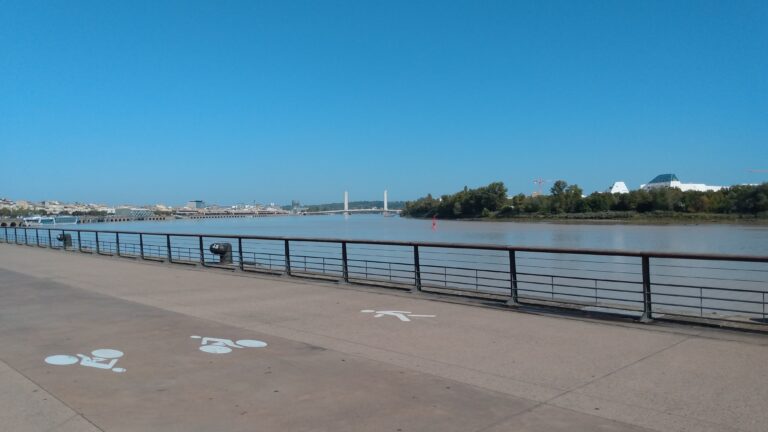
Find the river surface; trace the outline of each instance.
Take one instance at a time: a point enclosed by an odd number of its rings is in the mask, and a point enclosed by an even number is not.
[[[460,221],[437,221],[437,228],[432,230],[432,221],[375,215],[290,216],[247,218],[156,221],[81,225],[77,228],[86,229],[205,234],[233,234],[271,236],[332,238],[380,240],[424,241],[499,244],[514,246],[532,246],[562,248],[612,249],[634,251],[713,253],[752,255],[768,255],[768,226],[760,225],[714,224],[662,225],[543,223]]]

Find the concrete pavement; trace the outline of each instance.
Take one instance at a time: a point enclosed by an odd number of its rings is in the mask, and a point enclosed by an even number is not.
[[[537,315],[425,299],[396,292],[288,278],[260,276],[0,244],[0,395],[0,414],[0,419],[12,419],[15,430],[55,430],[64,423],[73,430],[153,430],[556,431],[768,431],[768,365],[768,336],[662,324],[645,325]],[[76,365],[52,366],[43,361],[48,355],[86,353],[98,348],[118,349],[126,354],[118,362],[128,371],[121,373]],[[266,348],[236,349],[226,354],[206,354],[192,335],[266,341]],[[377,316],[360,310],[403,311],[430,316],[403,321],[392,315]],[[51,407],[40,403],[39,393],[52,396]]]

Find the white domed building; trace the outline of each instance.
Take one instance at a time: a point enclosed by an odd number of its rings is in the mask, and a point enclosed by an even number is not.
[[[664,188],[676,188],[682,191],[698,191],[702,192],[711,191],[717,191],[724,188],[723,186],[716,186],[703,184],[689,183],[682,183],[675,174],[659,174],[647,184],[640,185],[640,189],[649,191],[650,190]]]

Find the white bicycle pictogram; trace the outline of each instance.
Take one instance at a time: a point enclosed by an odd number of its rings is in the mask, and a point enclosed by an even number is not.
[[[70,355],[53,355],[45,358],[45,362],[49,364],[62,366],[71,365],[79,363],[81,366],[109,370],[118,373],[123,373],[127,369],[120,367],[114,367],[119,359],[125,354],[121,351],[113,349],[97,349],[91,352],[91,356],[87,356],[82,354]]]
[[[201,340],[201,345],[198,350],[208,353],[215,354],[226,354],[231,352],[235,349],[250,348],[262,348],[267,346],[267,343],[262,341],[245,339],[239,340],[235,342],[229,339],[205,337],[195,335],[190,338]]]

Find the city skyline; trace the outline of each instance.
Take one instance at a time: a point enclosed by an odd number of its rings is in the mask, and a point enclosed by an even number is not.
[[[395,200],[411,200],[504,181],[511,194],[535,192],[534,179],[564,180],[589,192],[606,190],[616,180],[635,188],[661,173],[676,173],[683,181],[725,185],[764,182],[767,174],[747,170],[768,170],[768,108],[767,3],[759,1],[723,2],[491,2],[283,3],[133,2],[124,4],[79,1],[62,4],[7,3],[0,19],[0,95],[0,147],[5,161],[0,174],[0,193],[16,199],[175,204],[198,198],[213,202],[339,202],[344,189],[355,199],[377,199],[385,188]]]

